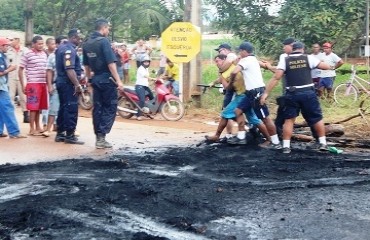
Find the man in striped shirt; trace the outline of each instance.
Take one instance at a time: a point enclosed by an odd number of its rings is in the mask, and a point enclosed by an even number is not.
[[[30,130],[29,135],[34,136],[41,136],[42,130],[40,126],[40,111],[48,108],[48,95],[46,79],[46,70],[47,56],[43,48],[44,46],[44,42],[41,36],[35,36],[32,40],[32,47],[29,51],[24,54],[21,60],[18,73],[21,84],[27,99],[27,108],[30,112]],[[24,69],[26,74],[26,86],[23,77]]]

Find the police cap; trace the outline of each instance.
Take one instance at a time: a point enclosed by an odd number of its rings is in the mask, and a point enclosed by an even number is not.
[[[296,41],[298,42],[294,42],[292,46],[293,51],[296,50],[300,49],[304,49],[304,44],[302,42]]]
[[[295,41],[295,39],[290,37],[288,38],[287,38],[282,42],[284,46],[285,45],[289,45],[294,43]]]
[[[219,45],[219,47],[214,50],[217,51],[221,51],[219,50],[223,48],[226,49],[231,50],[231,46],[227,43],[221,43],[223,44]]]
[[[253,45],[249,42],[246,41],[244,42],[236,49],[240,51],[243,50],[247,51],[248,53],[252,53],[254,49]]]

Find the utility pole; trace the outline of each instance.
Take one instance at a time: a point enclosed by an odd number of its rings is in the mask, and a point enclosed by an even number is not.
[[[201,75],[201,55],[199,52],[196,57],[188,63],[183,63],[183,98],[184,102],[193,101],[196,107],[200,107],[201,95],[196,85],[200,83]],[[185,0],[184,22],[190,22],[194,25],[200,27],[200,33],[201,31],[202,24],[200,15],[201,15],[201,0]]]
[[[34,26],[33,19],[33,8],[35,1],[36,0],[26,0],[24,3],[24,10],[25,28],[25,46],[30,47],[32,44],[32,39],[34,34],[33,30]]]

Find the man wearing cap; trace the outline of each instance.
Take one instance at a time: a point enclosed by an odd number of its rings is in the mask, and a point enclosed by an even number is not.
[[[234,96],[232,100],[224,106],[221,116],[222,117],[220,121],[215,135],[211,136],[205,136],[206,140],[212,142],[216,142],[220,141],[220,137],[222,132],[231,120],[235,119],[236,115],[235,114],[235,109],[238,105],[245,97],[245,86],[243,77],[240,71],[236,74],[234,82],[231,85],[230,81],[230,77],[233,70],[235,69],[236,65],[232,64],[227,70],[222,73],[220,73],[219,80],[226,89],[234,94]],[[256,115],[252,109],[245,114],[249,123],[257,126],[261,124],[262,122]],[[217,67],[221,68],[226,60],[227,56],[223,54],[219,54],[214,58]],[[232,137],[226,137],[227,139]],[[247,141],[244,142],[247,143]]]
[[[231,51],[231,46],[227,43],[223,43],[215,49],[219,54],[223,54],[226,55],[226,59],[223,61],[222,65],[218,66],[219,71],[221,74],[229,69],[234,64],[238,61],[238,57],[235,53]],[[227,91],[227,90],[224,85],[222,85],[224,88],[224,92],[225,96],[223,101],[222,108],[225,108],[230,102],[233,96],[234,92],[232,91]],[[231,120],[227,122],[226,131],[226,139],[230,138],[233,136],[232,132],[234,123]],[[218,78],[210,84],[210,88],[216,84],[221,83],[220,78]]]
[[[20,135],[20,131],[18,123],[16,119],[14,111],[14,107],[11,99],[9,95],[7,82],[8,80],[8,73],[17,69],[16,65],[9,64],[9,63],[5,54],[7,51],[11,43],[7,38],[0,37],[0,137],[7,137],[8,135],[4,133],[4,124],[8,132],[10,138],[23,138],[27,137],[21,134]]]
[[[111,144],[105,140],[106,135],[111,131],[116,115],[118,98],[117,89],[122,90],[123,86],[122,82],[118,74],[115,62],[118,61],[117,60],[111,47],[110,41],[106,38],[108,36],[110,26],[108,21],[104,19],[99,19],[95,21],[95,30],[87,40],[83,43],[83,64],[84,64],[87,77],[91,80],[93,89],[93,101],[94,105],[93,112],[93,118],[94,132],[96,136],[96,148],[101,149],[108,148],[112,148]],[[91,71],[95,73],[91,79]]]
[[[75,135],[78,117],[78,96],[81,92],[82,88],[79,82],[79,78],[81,77],[82,67],[79,56],[78,58],[76,47],[80,44],[81,36],[79,29],[71,29],[68,33],[68,41],[58,47],[55,53],[56,69],[57,76],[56,81],[56,85],[59,97],[60,106],[59,108],[57,122],[57,134],[54,141],[59,142],[63,141],[67,144],[84,144],[84,142],[78,140],[78,139]]]
[[[275,73],[267,86],[265,91],[260,100],[261,104],[265,104],[267,96],[269,95],[271,91],[278,83],[278,82],[285,73],[286,86],[285,87],[285,108],[283,112],[285,120],[283,127],[283,153],[290,153],[290,140],[293,133],[294,122],[300,111],[309,126],[313,126],[319,138],[320,145],[319,150],[323,151],[327,149],[324,125],[322,113],[319,101],[315,91],[313,82],[311,76],[311,70],[315,68],[324,69],[322,70],[329,69],[329,65],[322,62],[313,56],[304,54],[304,45],[300,42],[295,42],[292,49],[293,51],[289,56],[284,59],[280,59]]]
[[[47,56],[44,50],[44,41],[42,37],[37,35],[32,40],[32,49],[28,51],[22,56],[21,61],[19,66],[18,75],[23,90],[27,97],[27,108],[30,112],[30,128],[29,135],[34,136],[41,136],[42,130],[40,126],[40,111],[43,110],[48,109],[48,96],[46,78],[46,68]],[[24,72],[26,72],[26,86],[24,86]]]
[[[26,98],[20,83],[18,75],[18,71],[21,58],[26,51],[26,48],[22,47],[20,43],[20,38],[16,37],[8,37],[8,38],[11,42],[11,46],[6,54],[10,64],[14,65],[17,67],[16,71],[13,71],[9,73],[8,77],[8,81],[10,98],[12,99],[16,98],[15,97],[18,93],[20,106],[23,112],[23,122],[25,123],[29,123],[29,112],[26,107]]]
[[[219,72],[223,72],[227,70],[233,63],[236,64],[238,57],[235,53],[231,51],[231,46],[227,43],[223,43],[219,45],[219,47],[215,49],[219,54],[223,54],[227,56],[226,61],[222,64],[224,65],[219,68]]]
[[[277,113],[274,123],[275,122],[276,129],[279,136],[280,137],[282,137],[283,131],[283,125],[285,121],[284,114],[283,112],[285,107],[285,98],[284,96],[286,92],[285,89],[286,82],[285,78],[285,74],[282,78],[282,87],[283,93],[282,91],[282,96],[277,97],[277,102],[278,106]],[[284,61],[286,57],[288,57],[292,52],[293,45],[296,40],[294,38],[288,37],[282,42],[283,44],[283,51],[284,53],[280,55],[279,60],[280,61]],[[313,136],[317,141],[317,135],[314,128],[311,125],[311,131]],[[311,74],[315,71],[321,71],[319,70],[315,68],[315,69],[311,70]],[[318,58],[317,55],[313,55],[317,58]]]
[[[216,51],[220,54],[226,55],[226,59],[223,61],[222,65],[218,65],[219,73],[221,74],[228,70],[232,65],[236,65],[237,61],[238,61],[238,57],[235,53],[231,51],[231,46],[227,43],[221,43],[218,48],[214,49]],[[235,91],[229,91],[227,90],[225,85],[223,83],[222,85],[224,89],[224,94],[225,94],[222,107],[224,108],[229,104],[232,99],[234,92]],[[226,139],[233,137],[232,131],[233,129],[233,121],[229,120],[227,123],[226,129],[227,133],[226,135]],[[221,78],[218,78],[210,84],[210,88],[216,84],[222,83]],[[231,71],[229,74],[230,75]]]
[[[280,148],[280,143],[277,135],[275,126],[273,122],[270,118],[268,109],[265,104],[259,105],[259,98],[263,93],[265,89],[265,85],[263,81],[260,64],[256,57],[253,54],[253,45],[249,42],[243,42],[239,47],[240,54],[241,58],[237,66],[233,71],[231,75],[231,82],[234,82],[235,77],[238,72],[242,72],[246,89],[245,93],[246,97],[240,102],[235,110],[239,131],[236,137],[229,139],[227,143],[236,144],[240,144],[245,142],[245,137],[246,133],[244,128],[245,124],[244,114],[252,109],[253,109],[258,118],[264,122],[257,126],[266,139],[264,143],[260,144],[261,147],[267,147],[271,146],[274,148]]]
[[[335,70],[344,64],[343,60],[338,56],[334,53],[332,51],[332,44],[328,42],[327,42],[323,44],[323,52],[320,56],[320,60],[325,63],[329,64],[330,68],[329,70],[324,70],[320,72],[319,91],[319,96],[323,96],[325,90],[326,88],[327,94],[327,98],[331,98],[331,94],[336,74]]]

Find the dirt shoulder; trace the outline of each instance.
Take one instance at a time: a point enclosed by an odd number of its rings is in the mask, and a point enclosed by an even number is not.
[[[28,164],[43,161],[59,160],[69,158],[79,158],[88,156],[95,158],[100,158],[111,154],[115,151],[121,149],[128,149],[131,151],[145,151],[145,149],[162,148],[166,147],[190,144],[201,141],[206,134],[211,134],[214,130],[216,126],[206,124],[206,119],[199,118],[195,120],[188,118],[175,122],[171,122],[163,120],[159,116],[152,120],[147,119],[140,122],[133,119],[125,120],[118,116],[111,132],[107,135],[107,139],[113,144],[113,150],[99,150],[95,149],[95,137],[92,124],[91,112],[81,110],[78,122],[77,130],[80,134],[80,139],[86,143],[83,145],[71,145],[54,142],[55,132],[49,137],[39,137],[30,136],[24,139],[18,139],[0,138],[1,145],[0,164],[13,163]],[[21,132],[27,134],[29,130],[29,124],[20,123]],[[17,107],[16,114],[18,120],[22,119],[21,111]]]

